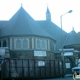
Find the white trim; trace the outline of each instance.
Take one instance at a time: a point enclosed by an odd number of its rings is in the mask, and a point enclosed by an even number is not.
[[[8,39],[6,39],[6,45],[8,48]]]
[[[50,50],[50,40],[48,40],[48,50]]]
[[[12,51],[12,38],[10,38],[10,48]]]
[[[34,38],[32,38],[32,49],[34,49]]]

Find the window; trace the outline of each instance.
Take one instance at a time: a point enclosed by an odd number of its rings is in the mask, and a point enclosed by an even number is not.
[[[28,48],[28,42],[25,38],[23,41],[23,48]]]
[[[7,45],[6,40],[4,40],[3,43],[3,47],[6,47]]]
[[[15,40],[15,49],[28,49],[29,45],[29,43],[28,38],[24,38],[22,37],[18,39],[17,37]]]
[[[50,48],[53,52],[54,50],[54,42],[52,41],[50,41]]]
[[[41,40],[37,39],[37,48],[40,48],[40,41]]]
[[[42,49],[45,49],[46,47],[46,45],[45,40],[42,40]]]
[[[16,41],[16,48],[21,48],[21,41],[22,40],[18,39]]]
[[[46,49],[46,40],[44,39],[36,39],[36,48],[39,49]]]

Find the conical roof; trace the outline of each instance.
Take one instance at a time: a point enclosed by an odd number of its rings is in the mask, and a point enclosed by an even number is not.
[[[68,34],[68,35],[65,41],[64,46],[69,45],[77,45],[78,44],[79,46],[80,42],[80,36],[73,30],[69,33]]]
[[[15,36],[28,35],[33,35],[31,36],[35,35],[38,36],[51,37],[43,28],[40,28],[42,27],[38,24],[37,23],[37,22],[24,10],[22,6],[13,16],[10,20],[5,23],[0,30],[0,37],[9,36]]]
[[[47,6],[47,9],[46,14],[50,14],[49,8]]]

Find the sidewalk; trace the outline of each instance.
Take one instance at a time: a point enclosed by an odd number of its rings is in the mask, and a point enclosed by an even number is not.
[[[72,77],[72,74],[66,74],[65,77]]]

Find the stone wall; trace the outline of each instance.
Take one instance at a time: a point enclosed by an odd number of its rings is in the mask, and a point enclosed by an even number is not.
[[[15,58],[24,59],[39,59],[46,60],[44,59],[49,60],[54,60],[55,58],[55,57],[54,53],[53,53],[49,51],[46,52],[46,56],[40,57],[42,56],[34,56],[34,50],[29,50],[25,51],[10,51],[10,54],[11,58]]]

